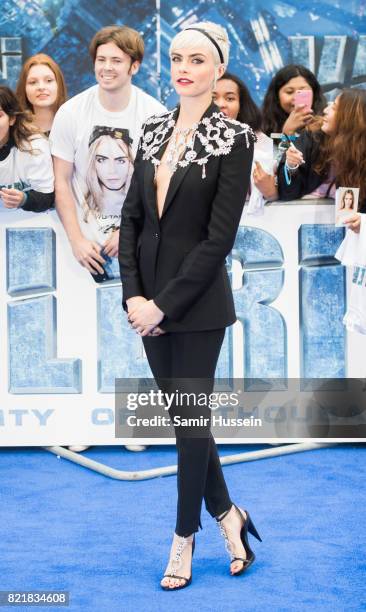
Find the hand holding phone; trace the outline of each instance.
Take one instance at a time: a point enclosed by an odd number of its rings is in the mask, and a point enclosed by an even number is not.
[[[91,275],[96,283],[102,283],[107,280],[110,280],[111,277],[109,275],[107,270],[105,266],[106,265],[102,266],[102,272],[92,273],[91,271]],[[111,258],[107,255],[106,254],[102,248],[100,255],[103,257],[104,264],[107,264],[111,262]]]
[[[311,107],[313,102],[313,90],[299,90],[295,92],[293,101],[294,107],[288,116],[282,128],[282,133],[286,134],[294,134],[297,130],[301,129],[310,122],[313,116],[313,111]]]

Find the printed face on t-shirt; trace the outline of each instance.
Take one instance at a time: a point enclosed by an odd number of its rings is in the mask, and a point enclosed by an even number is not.
[[[109,136],[101,136],[95,150],[95,167],[97,176],[103,190],[119,191],[124,188],[129,172],[129,163],[128,147],[121,139],[117,140]]]
[[[86,202],[89,209],[99,219],[111,216],[119,217],[128,188],[133,170],[132,154],[128,144],[128,131],[99,126],[92,131],[98,130],[99,136],[92,140],[89,149],[88,169],[86,175],[86,183],[88,191],[86,198]]]

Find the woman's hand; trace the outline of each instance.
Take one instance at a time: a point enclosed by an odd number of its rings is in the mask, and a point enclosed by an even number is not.
[[[273,200],[277,198],[278,194],[274,176],[266,173],[260,163],[257,160],[255,163],[255,168],[253,172],[253,177],[254,183],[257,188],[262,194],[265,198],[269,200]]]
[[[128,319],[130,314],[131,313],[140,305],[148,301],[147,300],[146,298],[142,296],[134,296],[134,297],[127,299],[126,302],[127,307],[128,311]]]
[[[167,332],[163,330],[158,326],[157,326],[147,335],[151,337],[156,337],[162,335],[166,333]]]
[[[128,311],[128,315],[138,308],[138,306],[142,304],[147,302],[146,298],[142,296],[137,296],[127,299],[126,303]],[[158,326],[155,326],[147,335],[151,337],[156,337],[158,336],[167,333]],[[132,325],[131,323],[131,327],[133,327]]]
[[[295,167],[305,162],[304,161],[304,160],[302,152],[297,149],[294,145],[292,145],[287,149],[286,154],[286,162],[289,168],[290,167]]]
[[[0,195],[6,208],[19,208],[25,202],[26,198],[25,193],[21,191],[16,189],[12,189],[2,188],[0,191]]]
[[[356,233],[360,233],[361,218],[361,214],[359,213],[354,213],[346,218],[343,222],[346,227],[350,229]]]
[[[138,304],[130,311],[129,305],[127,304],[129,312],[128,313],[128,319],[135,330],[142,336],[147,336],[157,327],[164,317],[164,313],[158,308],[152,300],[148,300],[143,303]]]
[[[118,255],[119,239],[119,230],[115,230],[110,237],[106,242],[103,247],[103,250],[105,254],[111,257],[117,257]]]
[[[302,128],[310,122],[313,117],[313,111],[308,109],[303,103],[302,105],[297,106],[292,110],[284,124],[282,130],[283,134],[294,134],[297,130]]]

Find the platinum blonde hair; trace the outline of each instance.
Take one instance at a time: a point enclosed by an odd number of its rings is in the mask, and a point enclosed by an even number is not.
[[[193,30],[185,29],[178,33],[171,42],[169,53],[170,56],[176,51],[182,48],[199,47],[204,47],[211,51],[214,61],[216,70],[222,63],[220,59],[219,54],[215,46],[203,33]],[[224,59],[224,66],[227,67],[229,59],[229,48],[230,44],[227,32],[225,28],[212,22],[198,22],[186,27],[199,28],[203,30],[213,38],[220,48]]]

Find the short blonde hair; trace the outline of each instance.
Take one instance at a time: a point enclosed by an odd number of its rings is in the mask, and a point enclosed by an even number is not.
[[[225,69],[228,64],[229,58],[229,49],[230,43],[226,29],[219,25],[212,22],[198,22],[192,24],[177,34],[170,43],[169,55],[182,48],[187,48],[199,46],[209,49],[212,53],[216,67],[222,64],[218,51],[212,41],[203,33],[191,28],[198,28],[205,31],[210,37],[214,39],[217,44],[220,48],[224,61]]]

